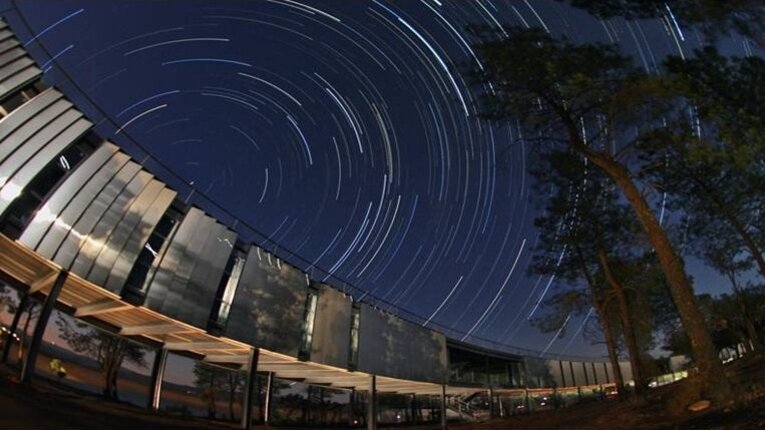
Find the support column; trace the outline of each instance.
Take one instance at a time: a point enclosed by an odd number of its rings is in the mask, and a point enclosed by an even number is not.
[[[29,294],[24,293],[21,298],[16,312],[13,317],[12,322],[9,328],[8,338],[5,343],[3,348],[2,355],[0,358],[0,363],[6,363],[14,340],[14,334],[16,334],[21,317],[26,310],[29,302]]]
[[[524,389],[524,400],[526,408],[527,413],[531,413],[532,411],[532,406],[530,398],[528,389]]]
[[[246,379],[244,393],[241,428],[248,430],[252,428],[252,418],[253,400],[255,396],[253,388],[255,387],[257,379],[257,372],[259,357],[259,348],[255,348],[250,351],[249,364]]]
[[[271,422],[272,418],[272,402],[273,380],[274,374],[273,372],[269,372],[267,377],[266,394],[264,409],[264,424],[268,426]]]
[[[416,404],[416,394],[412,394],[411,396],[410,403],[411,424],[416,424],[418,421],[417,411]]]
[[[367,404],[366,413],[367,411],[367,430],[377,430],[377,403],[376,380],[376,376],[372,374],[370,381],[370,385],[368,393]]]
[[[554,409],[558,409],[560,405],[558,394],[557,387],[553,387],[553,392],[551,401],[553,402]]]
[[[58,274],[44,302],[33,333],[29,348],[25,357],[20,378],[22,383],[27,383],[31,381],[31,378],[34,373],[37,357],[45,329],[59,294],[65,282],[68,275],[68,271],[62,270]]]
[[[493,390],[491,387],[488,389],[489,407],[489,418],[491,419],[495,418],[494,396]]]
[[[356,401],[355,403],[356,392],[355,388],[352,388],[351,391],[349,399],[350,407],[350,424],[355,427],[356,421]]]
[[[447,430],[448,427],[447,422],[447,416],[446,393],[446,385],[443,383],[441,393],[441,430]]]
[[[160,404],[162,382],[167,361],[168,353],[168,349],[160,348],[156,355],[153,365],[150,384],[150,388],[148,408],[154,411],[159,410]]]

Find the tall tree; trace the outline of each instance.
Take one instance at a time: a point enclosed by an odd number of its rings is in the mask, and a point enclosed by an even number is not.
[[[731,397],[728,381],[719,377],[723,370],[696,299],[682,260],[661,224],[656,213],[635,177],[630,156],[637,149],[643,132],[660,127],[660,120],[673,106],[662,97],[660,86],[633,66],[629,58],[619,54],[613,46],[594,44],[576,45],[564,39],[556,39],[541,30],[514,27],[501,31],[484,31],[476,48],[484,60],[485,70],[476,71],[484,89],[482,110],[488,118],[499,120],[518,120],[532,130],[531,135],[539,138],[533,148],[539,151],[565,148],[585,158],[609,177],[632,208],[661,265],[680,318],[691,342],[699,373],[706,390],[714,400],[729,401]]]
[[[544,203],[544,211],[534,222],[540,234],[532,268],[534,272],[557,276],[575,287],[583,284],[586,291],[570,290],[554,296],[547,305],[556,311],[537,321],[537,325],[545,331],[558,331],[568,316],[587,312],[591,306],[596,312],[614,370],[619,370],[617,353],[618,333],[622,333],[638,389],[645,386],[641,362],[641,349],[637,341],[636,331],[627,296],[627,288],[614,268],[614,262],[634,259],[634,252],[642,247],[636,240],[638,228],[629,209],[619,202],[612,183],[603,172],[588,165],[587,161],[574,152],[555,150],[535,157],[532,172],[536,179],[538,200]],[[589,298],[589,302],[581,300],[582,296]],[[616,379],[622,379],[619,371]]]
[[[104,386],[103,393],[106,398],[118,400],[118,373],[122,365],[126,361],[141,367],[147,367],[145,359],[146,348],[117,336],[100,331],[86,324],[69,318],[59,317],[56,321],[61,338],[77,353],[85,354],[96,361],[104,378]]]

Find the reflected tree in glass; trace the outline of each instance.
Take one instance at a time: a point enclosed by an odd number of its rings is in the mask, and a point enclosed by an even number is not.
[[[198,361],[195,364],[193,371],[195,378],[195,384],[199,390],[200,398],[207,404],[208,412],[208,418],[214,419],[217,418],[217,402],[220,400],[226,400],[228,407],[229,418],[232,422],[236,420],[235,408],[244,389],[245,383],[245,374],[242,372],[224,369],[208,365]],[[219,394],[226,397],[224,399],[218,399]]]
[[[103,395],[107,398],[117,400],[118,396],[117,382],[119,370],[124,362],[128,362],[143,368],[148,367],[145,358],[146,348],[134,343],[98,330],[84,323],[59,317],[55,322],[59,329],[60,336],[75,352],[87,355],[95,359],[104,378],[104,384]]]

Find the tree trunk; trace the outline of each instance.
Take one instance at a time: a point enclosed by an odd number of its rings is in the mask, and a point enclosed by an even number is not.
[[[568,133],[572,139],[572,147],[583,155],[609,175],[613,179],[633,208],[657,256],[666,278],[669,289],[684,328],[688,336],[701,379],[706,390],[706,394],[716,401],[727,402],[732,400],[731,387],[724,373],[724,369],[705,324],[704,317],[699,307],[692,287],[685,272],[682,260],[664,231],[650,206],[632,179],[629,171],[622,165],[612,159],[589,148],[577,137],[578,131],[572,123],[575,134]]]
[[[634,380],[636,393],[642,394],[646,386],[641,360],[641,352],[637,340],[629,309],[626,293],[622,285],[615,277],[610,267],[605,251],[601,249],[598,252],[598,259],[605,276],[606,280],[616,295],[619,310],[618,314],[622,325],[625,342],[628,352]]]
[[[619,362],[616,346],[616,339],[613,328],[607,317],[604,301],[600,298],[593,279],[582,256],[581,251],[577,248],[579,258],[579,262],[591,294],[593,306],[596,310],[606,344],[609,360],[611,363],[617,390],[619,394],[618,400],[623,400],[624,386],[624,381]]]

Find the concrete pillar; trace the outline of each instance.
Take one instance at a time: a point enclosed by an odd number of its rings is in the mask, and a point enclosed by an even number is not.
[[[242,415],[241,428],[248,430],[252,428],[252,416],[253,402],[255,395],[260,395],[253,392],[257,379],[257,370],[259,358],[259,349],[255,348],[250,351],[249,363],[244,390],[243,408]]]
[[[68,275],[67,271],[62,270],[59,273],[44,302],[31,339],[29,348],[25,357],[20,378],[22,383],[26,383],[30,382],[35,370],[36,361],[44,332],[58,296],[65,282]]]
[[[416,424],[418,420],[417,407],[416,398],[416,394],[412,394],[411,397],[410,403],[411,423]]]
[[[370,384],[368,392],[367,405],[366,409],[367,415],[366,422],[367,420],[367,430],[377,430],[377,403],[376,380],[376,376],[372,375],[370,380]]]
[[[10,326],[7,340],[3,348],[2,355],[0,358],[0,363],[6,363],[14,340],[13,335],[17,332],[19,323],[23,314],[26,310],[29,303],[29,294],[24,293],[21,298],[16,313],[15,313]]]
[[[446,393],[446,385],[444,384],[441,391],[441,430],[447,430],[448,426],[447,421],[447,416]]]
[[[148,408],[154,411],[159,410],[163,377],[166,366],[168,354],[168,349],[160,348],[156,354],[152,369],[151,379],[149,388],[150,390],[148,401]]]
[[[492,388],[491,387],[488,389],[489,407],[489,418],[491,419],[495,418],[494,396],[494,393]]]
[[[266,391],[266,395],[264,407],[264,425],[270,425],[272,418],[272,403],[273,379],[274,375],[273,372],[269,372],[267,378]]]

